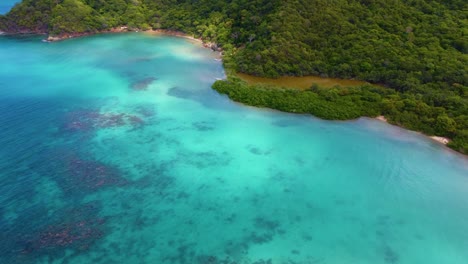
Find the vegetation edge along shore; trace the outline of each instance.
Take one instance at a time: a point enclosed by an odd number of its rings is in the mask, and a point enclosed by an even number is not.
[[[337,115],[332,115],[319,111],[323,106],[318,106],[309,111],[304,111],[293,108],[288,109],[287,106],[281,106],[273,104],[259,104],[241,97],[237,97],[227,89],[223,88],[221,83],[230,83],[233,81],[240,84],[248,89],[259,89],[265,91],[265,89],[269,90],[274,93],[278,93],[280,98],[282,93],[288,91],[293,93],[304,92],[290,87],[283,87],[272,85],[261,84],[255,85],[250,84],[238,77],[234,71],[230,69],[226,69],[227,75],[227,80],[218,80],[213,84],[212,88],[221,94],[227,95],[231,100],[248,105],[258,107],[263,107],[291,113],[304,113],[313,115],[326,120],[351,120],[363,117],[368,117],[375,118],[384,122],[406,128],[404,125],[399,124],[376,112],[368,114],[354,115],[351,112],[343,118]],[[209,48],[214,51],[222,52],[222,48],[219,48],[217,43],[205,42],[202,38],[197,38],[181,31],[168,30],[164,29],[149,30],[133,29],[129,29],[125,26],[121,26],[110,30],[90,33],[70,33],[57,36],[49,35],[45,32],[31,32],[9,33],[10,35],[25,34],[35,34],[48,35],[43,41],[54,42],[94,35],[98,34],[117,33],[144,32],[154,34],[160,34],[170,36],[180,37],[201,42],[205,48]],[[430,138],[444,145],[450,146],[451,138],[427,135]],[[319,89],[323,91],[330,90],[329,88],[321,87],[312,83],[309,92]],[[357,88],[358,87],[344,87],[336,86],[331,89],[336,89],[345,90]],[[375,87],[370,84],[361,86],[363,88]],[[333,105],[330,110],[333,110]],[[418,132],[422,131],[412,130]]]
[[[177,32],[185,32],[208,43],[211,49],[223,49],[223,62],[228,78],[214,83],[213,88],[234,100],[249,105],[272,108],[288,112],[312,114],[321,118],[345,120],[365,116],[372,117],[384,115],[390,123],[427,134],[450,138],[449,147],[464,154],[468,154],[468,42],[466,28],[468,2],[456,0],[410,1],[358,0],[354,1],[296,0],[217,1],[213,0],[202,0],[195,2],[187,0],[170,1],[154,0],[23,0],[6,15],[0,17],[0,30],[10,33],[46,33],[57,37],[86,35],[102,32],[108,32],[123,25],[130,30],[160,29]],[[381,84],[387,87],[374,87],[370,86],[325,88],[314,85],[304,91],[260,85],[250,85],[235,77],[235,72],[267,77],[310,75],[360,80]]]
[[[218,48],[218,44],[209,42],[204,42],[203,39],[189,35],[182,31],[166,30],[164,29],[148,30],[135,29],[131,30],[125,26],[121,26],[108,30],[99,32],[82,34],[65,34],[58,36],[52,36],[50,35],[43,40],[50,42],[62,41],[73,38],[88,36],[96,34],[138,32],[140,31],[153,34],[160,34],[169,36],[173,36],[185,38],[192,40],[201,42],[205,48],[209,48],[215,51],[222,52],[222,48]],[[321,114],[318,112],[299,112],[295,109],[287,110],[281,107],[276,107],[269,105],[257,105],[253,104],[248,101],[236,100],[236,98],[232,98],[229,93],[217,86],[213,85],[213,88],[220,93],[225,94],[232,100],[249,105],[259,107],[265,107],[281,111],[295,113],[308,113],[317,117],[330,120],[350,120],[362,117],[368,117],[375,118],[384,122],[385,122],[402,127],[405,127],[390,121],[382,115],[374,116],[375,114],[371,116],[354,116],[343,119]],[[256,85],[249,84],[241,79],[237,77],[236,73],[228,69],[229,75],[228,79],[234,79],[234,80],[242,83],[251,89],[255,89]],[[449,138],[436,136],[425,135],[434,140],[444,145],[448,145],[451,141]],[[268,89],[293,90],[297,90],[291,87],[283,87],[271,85],[259,85],[264,88]],[[311,82],[311,90],[319,88],[319,86],[315,86]],[[340,86],[336,86],[337,89],[349,89]],[[223,82],[227,80],[217,80]],[[330,89],[328,88],[322,87],[322,89]],[[48,33],[41,33],[45,35]]]
[[[213,89],[228,96],[231,100],[255,107],[268,108],[290,113],[309,114],[325,120],[353,120],[362,117],[366,117],[375,118],[384,122],[424,134],[433,140],[457,150],[452,140],[446,137],[432,135],[398,122],[391,112],[386,112],[384,117],[381,105],[382,103],[382,95],[391,96],[394,92],[385,91],[387,88],[378,87],[370,85],[366,85],[354,87],[344,87],[336,86],[332,88],[326,88],[314,85],[308,90],[300,90],[291,88],[260,84],[253,85],[249,84],[232,74],[225,80],[217,80],[213,85]],[[458,150],[462,155],[467,153],[459,150]]]

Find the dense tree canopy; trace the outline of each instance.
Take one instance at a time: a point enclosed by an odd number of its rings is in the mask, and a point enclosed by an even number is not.
[[[11,32],[32,32],[58,35],[66,33],[92,33],[124,25],[136,29],[164,29],[179,30],[218,44],[225,50],[224,62],[227,69],[256,75],[274,77],[284,75],[315,75],[359,79],[387,86],[390,94],[380,95],[377,103],[367,104],[352,113],[361,115],[382,114],[388,115],[391,121],[409,128],[453,138],[452,147],[466,153],[468,147],[468,3],[463,0],[294,0],[61,0],[24,0],[4,16],[0,16],[0,30]],[[334,104],[317,104],[338,113],[343,108],[341,99]],[[351,93],[366,97],[366,89],[362,88]],[[346,101],[361,102],[357,97],[346,95]],[[244,85],[225,85],[240,90]],[[312,98],[310,94],[299,93],[303,97]],[[317,95],[326,96],[321,92],[311,91]],[[316,104],[315,99],[308,102]]]

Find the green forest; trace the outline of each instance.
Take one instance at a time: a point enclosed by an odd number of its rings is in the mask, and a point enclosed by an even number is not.
[[[366,116],[385,115],[391,123],[428,134],[449,137],[452,141],[449,146],[463,153],[468,153],[468,5],[465,0],[300,0],[46,0],[24,0],[4,16],[0,16],[0,30],[10,33],[45,33],[57,36],[72,33],[95,33],[121,26],[139,30],[162,29],[181,31],[214,43],[223,49],[225,66],[229,75],[228,80],[216,82],[213,88],[235,100],[251,105],[273,108],[290,112],[310,113],[325,119],[348,119]],[[381,85],[387,88],[368,86],[325,89],[315,86],[306,91],[298,91],[250,85],[234,77],[234,71],[260,76],[275,77],[289,75],[299,76],[312,75],[363,80]]]

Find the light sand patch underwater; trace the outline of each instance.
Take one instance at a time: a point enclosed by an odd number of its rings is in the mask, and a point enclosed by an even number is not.
[[[11,65],[26,58],[31,64],[27,73],[18,66],[0,65],[0,83],[9,88],[0,91],[0,168],[0,232],[4,238],[0,243],[0,263],[48,263],[275,264],[328,264],[359,263],[363,264],[468,263],[468,176],[468,160],[421,136],[369,118],[343,122],[323,121],[310,116],[289,114],[239,105],[216,93],[209,87],[215,80],[225,77],[221,62],[215,60],[213,52],[180,38],[131,33],[90,37],[52,44],[0,38],[0,56],[9,56]],[[82,54],[82,50],[87,50],[86,58],[76,59],[71,54]]]

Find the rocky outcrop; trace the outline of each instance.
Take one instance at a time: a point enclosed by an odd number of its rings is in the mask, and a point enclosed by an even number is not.
[[[430,138],[442,144],[446,145],[451,142],[450,141],[448,138],[436,136],[431,136]]]
[[[222,52],[222,48],[217,45],[219,44],[212,42],[204,42],[203,45],[204,47],[209,48],[214,51]]]
[[[374,119],[380,120],[378,121],[388,122],[388,120],[384,117],[386,116],[384,116],[380,115],[382,116],[378,116]]]

